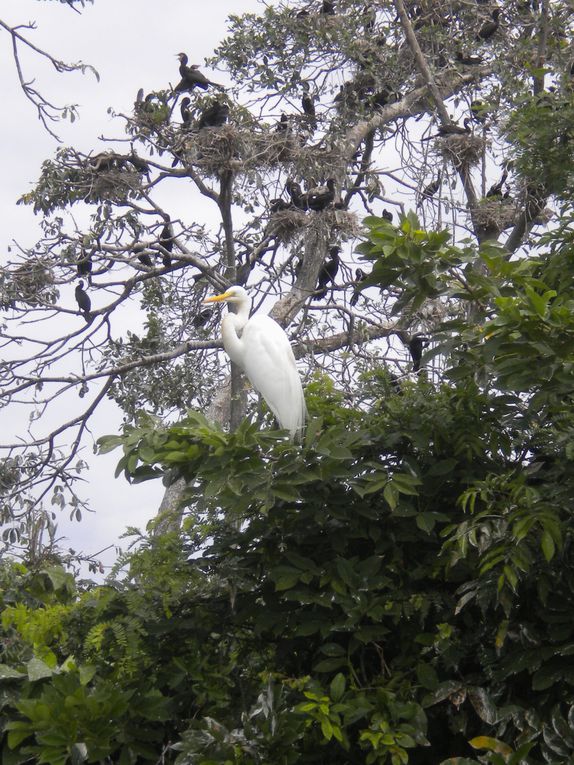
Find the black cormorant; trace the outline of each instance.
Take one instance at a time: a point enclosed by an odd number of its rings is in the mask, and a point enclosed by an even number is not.
[[[442,181],[442,173],[443,172],[439,171],[437,178],[426,186],[423,190],[421,194],[421,199],[432,199],[432,198],[440,188]]]
[[[182,120],[182,124],[184,128],[189,128],[191,125],[191,111],[189,107],[191,101],[189,97],[185,96],[182,100],[180,106],[180,112]]]
[[[305,92],[302,97],[301,103],[303,111],[307,118],[312,130],[315,130],[317,127],[316,115],[314,103],[314,98],[307,92]]]
[[[75,298],[77,303],[80,310],[88,323],[90,319],[91,301],[89,296],[83,288],[84,287],[84,283],[81,279],[75,289]]]
[[[471,117],[466,117],[463,122],[464,127],[452,123],[446,124],[442,124],[437,127],[437,133],[433,135],[422,138],[421,141],[426,141],[435,138],[456,135],[468,135],[470,132]]]
[[[367,279],[367,275],[362,269],[358,268],[355,271],[355,279],[353,293],[350,300],[350,305],[354,307],[357,303],[360,295],[360,287],[362,283]]]
[[[316,211],[321,211],[332,205],[335,195],[335,179],[329,178],[326,182],[326,186],[313,188],[308,193],[308,197],[307,201],[309,209]]]
[[[504,196],[508,197],[510,194],[502,195],[502,189],[504,184],[508,176],[508,170],[505,168],[503,171],[500,181],[492,185],[486,193],[486,198],[503,198]]]
[[[333,282],[338,272],[340,261],[340,247],[335,245],[330,247],[329,252],[329,258],[323,265],[319,273],[316,291],[313,297],[313,300],[317,300],[325,297],[327,293],[327,285],[331,282]]]
[[[149,268],[153,268],[153,263],[150,256],[146,251],[146,246],[141,244],[136,244],[133,248],[133,253],[137,255],[139,261],[145,266]]]
[[[302,192],[300,184],[288,178],[285,187],[289,195],[294,206],[299,209],[305,210],[309,209],[308,200],[308,195]]]
[[[171,254],[173,250],[174,242],[173,238],[174,234],[170,216],[166,214],[165,217],[165,223],[160,234],[159,243],[166,252],[162,252],[162,262],[165,267],[169,267],[172,263]]]
[[[491,16],[491,20],[485,22],[478,32],[477,35],[477,39],[482,40],[487,40],[491,38],[499,28],[500,24],[499,18],[502,10],[498,9],[493,10]]]
[[[186,91],[191,91],[196,87],[206,90],[210,85],[224,91],[224,87],[208,79],[204,74],[199,71],[199,65],[188,65],[188,56],[184,53],[180,53],[176,55],[180,62],[179,71],[182,80],[176,85],[175,90],[179,92]]]
[[[457,50],[456,56],[456,60],[460,63],[466,66],[476,66],[482,64],[483,60],[481,57],[475,56],[468,56]]]
[[[82,248],[80,257],[77,262],[77,272],[78,276],[84,276],[89,278],[92,271],[93,266],[90,253],[88,253]]]
[[[330,15],[335,15],[335,0],[323,0],[322,5],[320,12],[321,14]]]
[[[413,372],[418,372],[421,367],[421,362],[423,351],[429,344],[429,339],[421,333],[414,334],[408,343],[408,347],[413,363]]]
[[[393,219],[393,214],[385,208],[382,212],[382,218],[392,223]]]
[[[229,105],[220,103],[216,98],[202,113],[198,123],[198,129],[209,127],[221,127],[227,121],[229,113]]]
[[[275,132],[279,133],[287,131],[289,126],[289,121],[288,116],[284,113],[282,113],[280,119],[275,128]]]

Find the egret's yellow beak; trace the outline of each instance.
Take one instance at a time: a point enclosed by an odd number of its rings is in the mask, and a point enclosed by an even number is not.
[[[224,301],[230,297],[229,291],[224,292],[224,293],[206,298],[202,302],[203,304],[208,303],[219,302]]]

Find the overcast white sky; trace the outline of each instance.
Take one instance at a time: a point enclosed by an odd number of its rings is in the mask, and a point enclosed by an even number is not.
[[[36,31],[22,30],[34,44],[66,62],[82,61],[94,66],[100,74],[100,83],[89,73],[57,74],[51,65],[20,46],[20,54],[26,80],[35,79],[34,86],[54,104],[78,103],[81,118],[73,124],[61,122],[54,127],[64,143],[85,152],[98,149],[98,136],[117,137],[123,134],[123,125],[106,113],[109,106],[118,112],[131,110],[137,91],[141,86],[147,91],[161,89],[178,80],[176,53],[187,50],[192,62],[201,64],[227,32],[227,16],[261,9],[259,0],[213,0],[209,4],[192,0],[98,0],[83,9],[81,15],[56,0],[3,0],[0,18],[11,26],[36,21]],[[27,191],[38,177],[42,161],[53,156],[59,144],[45,132],[33,108],[20,89],[13,60],[10,36],[0,28],[0,70],[2,74],[3,115],[0,147],[0,263],[4,263],[8,245],[15,240],[28,247],[39,239],[39,220],[28,207],[16,206],[17,198]],[[113,474],[120,452],[94,458],[88,452],[82,455],[91,465],[83,492],[95,511],[79,523],[70,523],[65,512],[60,516],[59,531],[68,539],[63,545],[93,553],[115,542],[127,526],[145,527],[146,522],[155,515],[163,490],[159,482],[130,487],[122,478],[115,480]],[[91,424],[94,437],[118,431],[122,417],[109,402]],[[109,566],[116,557],[113,552],[101,557]],[[0,433],[8,426],[0,420]],[[7,416],[5,410],[0,410],[0,418]],[[226,78],[218,72],[218,82]]]

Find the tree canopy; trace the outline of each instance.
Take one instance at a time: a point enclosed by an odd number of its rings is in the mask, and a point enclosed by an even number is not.
[[[45,239],[1,273],[5,349],[25,348],[3,365],[5,403],[30,405],[40,416],[62,399],[82,405],[58,427],[11,446],[2,467],[3,521],[25,538],[29,505],[53,494],[79,508],[72,467],[99,401],[111,396],[126,414],[124,431],[99,438],[99,450],[121,449],[117,473],[134,482],[157,480],[180,488],[175,501],[150,529],[102,587],[76,580],[52,557],[4,564],[2,628],[3,758],[7,763],[170,762],[186,765],[281,763],[450,763],[454,765],[563,763],[574,755],[572,648],[573,343],[572,76],[568,3],[508,2],[501,11],[481,3],[336,2],[279,5],[231,19],[229,33],[204,71],[206,92],[181,86],[138,96],[124,120],[127,146],[87,156],[67,146],[45,163],[37,187],[22,199],[44,216]],[[303,444],[293,445],[252,402],[245,407],[242,380],[228,377],[216,337],[217,318],[200,304],[208,291],[242,283],[288,330],[305,375],[310,416]],[[161,189],[175,182],[189,198],[190,218],[176,218],[162,202]],[[333,245],[341,246],[341,264],[333,279],[320,285],[321,272]],[[317,187],[335,192],[323,209],[307,209]],[[65,211],[88,208],[90,225],[71,227]],[[74,306],[71,287],[81,278],[92,304]],[[29,318],[42,319],[43,337],[22,334]],[[125,329],[135,304],[144,330]],[[219,217],[207,223],[206,203]]]

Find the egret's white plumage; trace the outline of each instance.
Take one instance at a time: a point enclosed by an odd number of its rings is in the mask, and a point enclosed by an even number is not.
[[[224,348],[230,359],[242,369],[254,387],[264,398],[282,428],[289,430],[292,438],[296,437],[302,432],[306,415],[306,409],[303,390],[290,342],[285,332],[275,320],[265,314],[257,314],[249,318],[250,300],[245,289],[239,286],[232,286],[223,294],[207,298],[205,302],[231,302],[237,305],[237,313],[228,312],[222,319],[221,329]]]

